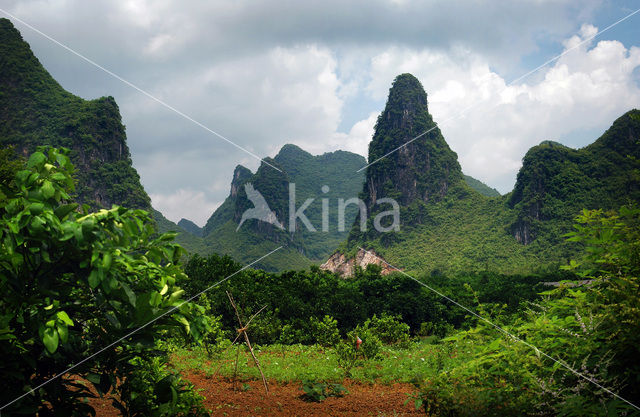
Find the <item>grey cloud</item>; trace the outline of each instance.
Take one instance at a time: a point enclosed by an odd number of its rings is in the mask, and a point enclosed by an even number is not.
[[[64,1],[0,0],[0,6],[54,37],[260,156],[272,155],[282,143],[329,143],[339,126],[348,94],[355,94],[357,101],[372,99],[363,93],[370,76],[370,59],[393,44],[414,50],[429,48],[445,51],[461,45],[490,60],[495,66],[513,70],[522,56],[535,50],[538,36],[561,39],[576,27],[576,19],[589,17],[601,1],[589,0],[578,5],[569,0],[398,2],[375,0],[308,2],[304,1],[168,2]],[[36,34],[15,23],[45,66],[66,89],[87,99],[112,94],[119,103],[135,165],[149,194],[172,195],[170,208],[182,194],[176,191],[188,188],[205,194],[192,201],[221,202],[229,191],[220,184],[230,183],[233,167],[240,162],[255,170],[257,161]],[[171,218],[181,217],[174,213],[165,213]],[[361,118],[369,118],[369,109]]]

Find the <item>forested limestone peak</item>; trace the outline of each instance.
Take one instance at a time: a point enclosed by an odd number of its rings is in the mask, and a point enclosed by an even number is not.
[[[456,154],[449,148],[428,110],[427,95],[419,81],[410,74],[400,74],[394,81],[384,110],[378,118],[373,138],[369,146],[369,163],[374,163],[367,170],[364,192],[367,205],[371,209],[379,198],[388,197],[396,199],[401,205],[408,205],[417,199],[425,202],[441,200],[451,186],[464,178]]]
[[[509,199],[510,206],[516,209],[517,219],[511,226],[512,235],[521,243],[528,244],[540,236],[560,235],[557,222],[568,223],[581,208],[593,208],[613,209],[630,202],[640,201],[640,120],[632,116],[640,115],[639,110],[632,110],[619,117],[605,133],[591,145],[581,149],[574,149],[555,142],[545,141],[533,147],[526,153],[513,191]]]
[[[0,142],[2,146],[13,145],[18,153],[26,156],[42,145],[70,148],[72,161],[75,165],[78,182],[76,200],[96,208],[107,207],[116,204],[134,208],[150,209],[150,199],[141,185],[139,176],[132,164],[124,127],[121,122],[118,106],[112,97],[103,97],[95,100],[87,101],[64,90],[51,76],[41,64],[9,20],[0,18]]]
[[[312,159],[313,155],[294,144],[285,144],[274,158],[274,159],[280,163],[284,161],[292,160],[296,160],[296,161]]]
[[[607,149],[618,153],[622,155],[628,155],[636,158],[640,158],[640,110],[636,109],[632,109],[616,119],[610,128],[597,140],[586,148],[595,151],[602,151]]]

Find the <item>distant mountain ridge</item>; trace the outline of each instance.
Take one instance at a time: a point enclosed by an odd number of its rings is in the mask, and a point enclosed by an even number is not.
[[[203,232],[202,228],[198,226],[193,222],[190,220],[183,218],[176,224],[185,231],[195,236],[202,237]]]
[[[204,242],[214,251],[227,254],[241,261],[248,262],[281,245],[283,248],[260,264],[265,269],[274,270],[304,268],[326,257],[345,239],[356,214],[354,207],[348,208],[345,214],[347,229],[339,232],[336,206],[338,198],[346,199],[357,196],[362,186],[363,174],[356,171],[366,163],[362,156],[344,151],[337,151],[314,156],[295,145],[288,144],[283,146],[275,157],[264,159],[269,165],[263,163],[255,173],[240,165],[235,168],[228,197],[209,219],[203,229]],[[245,187],[248,183],[263,196],[284,230],[263,221],[248,220],[236,231],[244,211],[253,208],[253,203],[247,199]],[[311,232],[299,220],[295,222],[295,231],[289,226],[289,200],[290,186],[295,186],[295,208],[299,208],[308,199],[313,199],[304,212],[315,232]],[[328,212],[329,227],[327,231],[322,230],[322,199],[332,202]],[[273,169],[270,164],[282,170]]]
[[[464,179],[468,186],[483,195],[490,197],[498,197],[501,195],[499,191],[494,188],[492,188],[484,183],[470,176],[463,174]]]
[[[374,262],[388,272],[390,268],[369,253],[361,253],[359,247],[367,248],[405,270],[421,272],[491,270],[509,273],[552,267],[579,254],[579,248],[563,240],[580,208],[613,208],[640,201],[640,111],[632,110],[619,117],[601,137],[585,148],[574,149],[547,140],[527,151],[513,191],[504,195],[463,173],[455,153],[449,147],[428,111],[427,95],[417,79],[408,73],[398,76],[390,90],[389,99],[376,124],[367,159],[373,162],[400,146],[399,150],[357,173],[367,160],[351,152],[337,151],[315,156],[294,145],[284,145],[275,157],[265,159],[282,172],[263,163],[255,173],[239,164],[234,171],[229,196],[201,228],[184,218],[177,225],[153,209],[132,162],[118,107],[112,96],[86,101],[64,90],[42,66],[9,20],[0,18],[0,144],[12,146],[25,157],[41,144],[69,148],[78,173],[77,200],[96,208],[117,204],[151,211],[161,232],[178,231],[177,241],[190,252],[204,255],[214,252],[227,254],[244,263],[251,262],[282,246],[275,254],[254,265],[269,270],[300,269],[327,259],[337,249],[330,265],[341,273]],[[367,206],[369,227],[375,214],[383,209],[376,204],[381,198],[393,198],[400,203],[401,232],[378,234],[372,226],[365,231],[358,230],[358,207],[348,206],[345,215],[346,230],[339,230],[337,200],[360,197]],[[244,212],[255,207],[247,197],[245,185],[250,183],[263,197],[284,229],[250,218],[238,228]],[[295,210],[307,199],[314,199],[304,211],[315,231],[309,231],[299,218],[291,228],[289,197],[291,184],[295,184]],[[403,147],[406,142],[428,130],[425,135]],[[323,216],[325,201],[329,216]]]

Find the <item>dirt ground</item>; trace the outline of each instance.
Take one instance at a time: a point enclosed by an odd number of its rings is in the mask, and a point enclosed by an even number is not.
[[[300,383],[280,384],[273,382],[268,384],[270,393],[266,394],[261,380],[239,382],[234,385],[228,378],[218,377],[214,379],[198,373],[184,375],[198,389],[205,389],[201,392],[206,398],[206,407],[211,409],[213,416],[378,416],[416,416],[425,414],[415,410],[412,400],[405,406],[406,396],[414,391],[414,387],[408,384],[381,385],[377,384],[364,384],[346,380],[343,384],[349,393],[340,398],[329,398],[322,402],[307,402],[300,398],[302,392]],[[98,417],[116,417],[118,413],[107,400],[92,400]]]

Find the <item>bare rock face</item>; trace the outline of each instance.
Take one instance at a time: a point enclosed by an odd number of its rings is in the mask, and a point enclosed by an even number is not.
[[[382,268],[382,275],[387,275],[397,270],[388,265],[383,259],[372,250],[366,251],[360,248],[359,250],[354,258],[347,258],[344,254],[337,252],[332,255],[327,261],[320,266],[320,269],[336,273],[346,278],[354,276],[355,268],[357,266],[365,270],[367,266],[371,264],[378,265]]]

